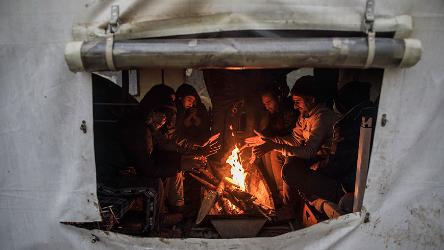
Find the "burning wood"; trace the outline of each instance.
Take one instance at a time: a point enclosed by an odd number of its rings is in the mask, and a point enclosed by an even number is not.
[[[207,188],[211,190],[212,190],[216,191],[216,186],[209,182],[199,177],[192,173],[189,173],[189,175],[198,181]]]
[[[224,181],[233,186],[240,189],[242,188],[237,184],[236,184],[232,178],[228,177],[224,177]]]
[[[245,210],[244,206],[241,205],[237,199],[231,193],[230,189],[225,188],[223,189],[222,189],[221,193],[223,196],[225,198],[240,210],[241,210],[241,212]],[[204,186],[208,189],[213,191],[217,191],[217,186],[216,186],[201,178],[194,174],[190,173],[190,176],[197,180],[198,181]],[[220,206],[220,208],[224,208],[225,211],[234,210],[232,209],[225,209],[225,206]],[[224,205],[226,205],[225,202]]]
[[[216,185],[213,185],[211,180],[204,174],[198,175],[199,171],[195,170],[196,174],[190,173],[190,176],[194,178],[209,190],[211,198],[206,199],[202,202],[207,202],[212,204],[205,204],[206,209],[207,211],[209,205],[216,206],[216,210],[220,212],[224,211],[228,214],[261,214],[269,220],[271,220],[270,215],[273,211],[273,209],[269,207],[259,203],[254,195],[241,190],[239,186],[235,183],[233,179],[226,177]],[[197,221],[199,222],[203,220],[204,215],[201,215]],[[231,185],[231,187],[224,185],[222,185],[224,182]],[[216,192],[218,197],[216,197]],[[219,199],[221,197],[224,199]]]
[[[247,192],[247,185],[246,180],[247,174],[242,165],[240,154],[241,151],[236,143],[234,148],[231,152],[226,161],[231,167],[230,171],[231,175],[231,178],[218,175],[219,178],[215,178],[213,173],[204,169],[198,170],[194,170],[194,174],[189,174],[197,180],[209,190],[203,199],[196,223],[199,224],[210,210],[211,207],[214,207],[218,213],[225,212],[228,214],[261,214],[269,220],[272,219],[268,216],[273,213],[274,209],[269,206],[262,205],[255,196]],[[235,137],[233,128],[230,124],[231,135]],[[262,195],[263,191],[257,194]],[[271,200],[271,195],[267,198]],[[211,165],[207,165],[211,168]],[[224,184],[229,184],[228,186]]]

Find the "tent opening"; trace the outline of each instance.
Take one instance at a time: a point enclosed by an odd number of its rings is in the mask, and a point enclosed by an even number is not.
[[[98,190],[102,221],[98,223],[83,223],[84,227],[148,237],[189,237],[212,238],[264,237],[274,236],[302,228],[355,211],[360,211],[371,146],[372,137],[383,73],[382,69],[325,69],[317,68],[273,69],[153,69],[92,74],[93,93],[94,135]],[[295,143],[283,142],[282,147],[266,152],[259,152],[262,144],[254,142],[259,132],[265,142],[275,137],[294,139],[298,130],[309,134],[299,137],[307,141]],[[319,124],[309,116],[310,112],[298,110],[298,96],[311,96],[315,96],[311,110],[321,110],[318,115],[331,114],[335,120],[321,119]],[[327,131],[316,153],[305,157],[302,149],[318,132]],[[208,156],[186,148],[192,146],[184,144],[204,145],[213,134],[218,134],[213,152]],[[164,114],[159,129],[155,131],[147,125],[147,119],[158,113]],[[199,117],[202,127],[185,126],[187,116]],[[289,169],[304,166],[304,179],[296,178],[301,184],[289,179],[302,172]],[[328,146],[329,154],[321,154],[323,146]],[[291,163],[291,159],[304,159],[300,162]],[[174,102],[168,99],[174,94]],[[310,86],[301,89],[299,85]],[[187,101],[193,98],[191,106]],[[184,109],[187,104],[191,109]]]

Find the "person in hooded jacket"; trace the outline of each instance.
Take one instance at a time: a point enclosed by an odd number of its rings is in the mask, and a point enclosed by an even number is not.
[[[176,94],[176,105],[177,111],[176,130],[175,130],[177,138],[183,138],[193,143],[200,144],[208,140],[210,133],[210,121],[208,112],[196,90],[194,87],[185,83],[178,87]],[[186,208],[185,215],[192,216],[195,212],[193,208],[199,206],[200,202],[200,195],[194,195],[199,193],[201,185],[192,178],[190,178],[186,170],[202,167],[202,163],[191,154],[183,154],[181,160],[181,164],[184,181],[185,192],[187,196],[186,203]]]
[[[183,174],[181,170],[181,158],[182,154],[188,154],[200,157],[205,157],[218,148],[214,140],[205,144],[195,144],[183,138],[178,137],[175,133],[176,116],[175,97],[174,89],[164,84],[160,84],[152,87],[140,102],[139,111],[123,121],[122,138],[124,146],[129,159],[130,165],[135,167],[137,175],[141,176],[159,178],[163,179],[166,202],[172,210],[179,210],[184,206],[183,187]]]
[[[176,122],[176,133],[178,137],[186,138],[190,141],[198,144],[203,142],[208,139],[210,132],[210,124],[208,111],[202,102],[200,97],[194,87],[188,84],[184,83],[177,89],[176,94],[177,119]]]

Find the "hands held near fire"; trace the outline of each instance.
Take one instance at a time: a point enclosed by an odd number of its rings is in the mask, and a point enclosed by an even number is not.
[[[259,132],[255,130],[252,131],[257,135],[255,136],[246,138],[245,141],[247,147],[255,147],[260,145],[264,143],[265,143],[266,136],[265,136]]]
[[[189,127],[193,125],[195,126],[199,126],[201,123],[201,118],[199,118],[198,113],[198,109],[194,107],[192,108],[191,108],[187,111],[188,115],[187,116],[184,120],[184,125],[187,127]]]
[[[150,126],[154,129],[157,130],[161,127],[166,123],[166,115],[164,114],[165,113],[152,111],[152,112],[149,113],[146,119],[146,124]]]
[[[255,158],[259,158],[263,156],[265,154],[277,148],[275,142],[274,142],[269,138],[265,136],[259,132],[255,130],[254,129],[254,134],[255,132],[256,136],[247,138],[245,139],[246,147],[253,147],[252,151]]]
[[[221,148],[221,144],[219,140],[220,133],[217,133],[209,138],[204,144],[198,146],[198,154],[203,156],[206,157],[210,156],[217,153],[220,149]]]
[[[185,166],[191,166],[196,169],[202,167],[206,167],[207,165],[207,157],[217,153],[220,150],[221,146],[219,139],[220,133],[217,133],[208,139],[204,144],[200,145],[195,145],[195,147],[197,147],[195,152],[191,158],[182,157],[182,165]]]
[[[262,157],[263,155],[275,149],[277,149],[276,143],[267,138],[267,139],[264,140],[264,143],[257,146],[253,147],[253,154],[258,158]]]

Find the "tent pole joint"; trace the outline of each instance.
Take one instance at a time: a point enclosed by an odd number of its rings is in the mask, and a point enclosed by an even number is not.
[[[116,69],[113,58],[114,39],[114,38],[113,34],[106,39],[105,52],[105,58],[107,67],[111,70],[116,70]]]
[[[117,5],[112,5],[111,8],[111,12],[110,21],[109,21],[107,33],[116,33],[119,27],[120,20],[119,19],[119,6]]]
[[[375,55],[375,36],[376,36],[374,27],[375,17],[374,13],[375,1],[373,0],[367,0],[365,13],[363,23],[364,31],[367,35],[368,48],[368,52],[366,62],[364,68],[368,68],[373,62]]]

